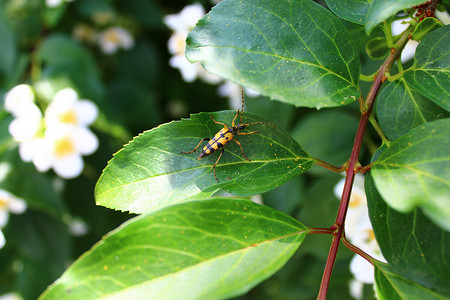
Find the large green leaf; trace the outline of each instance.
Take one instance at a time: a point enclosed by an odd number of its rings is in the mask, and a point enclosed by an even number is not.
[[[418,283],[427,288],[446,294],[450,294],[450,274],[448,271],[450,268],[450,233],[438,227],[423,215],[419,209],[407,214],[397,212],[388,206],[380,196],[370,175],[366,176],[365,186],[368,202],[370,219],[375,233],[376,239],[384,256],[390,265],[390,269],[399,275]]]
[[[400,300],[404,299],[413,300],[436,300],[440,299],[443,300],[448,299],[448,295],[443,295],[430,289],[420,285],[401,276],[392,271],[389,265],[379,263],[375,265],[375,281],[378,299],[385,300]]]
[[[369,8],[370,2],[369,0],[324,0],[328,6],[335,14],[341,18],[346,20],[358,24],[363,25],[365,24],[367,12]]]
[[[450,35],[450,24],[441,28],[435,30],[425,36],[417,48],[415,54],[414,65],[404,73],[404,77],[407,83],[415,89],[434,102],[448,111],[450,111],[450,86],[449,82],[450,70],[450,57],[449,53]]]
[[[387,19],[393,16],[398,12],[408,8],[411,8],[417,5],[427,2],[427,0],[376,0],[372,0],[367,14],[366,25],[366,32],[369,34],[378,24]]]
[[[402,212],[408,212],[417,206],[421,207],[426,215],[443,228],[450,230],[450,200],[449,196],[450,180],[450,145],[449,141],[450,131],[450,119],[443,119],[427,123],[418,127],[399,138],[392,143],[390,148],[383,152],[373,166],[371,170],[376,186],[384,200],[393,208]]]
[[[247,87],[250,87],[271,98],[298,106],[314,107],[318,108],[344,105],[355,101],[359,95],[358,85],[360,64],[358,52],[346,29],[337,17],[320,5],[309,0],[283,0],[273,1],[251,0],[244,1],[234,0],[224,0],[214,7],[211,12],[202,18],[188,37],[186,56],[190,61],[202,63],[207,70],[218,75]]]
[[[448,117],[450,114],[438,106],[413,89],[402,79],[401,80],[389,83],[380,93],[377,100],[377,114],[378,120],[383,131],[389,139],[394,140],[399,137],[408,132],[412,129],[424,123],[441,118]]]
[[[210,115],[217,121],[229,124],[235,115],[234,111],[223,111],[210,114],[204,113],[191,115],[191,119],[186,119],[165,124],[144,133],[137,137],[114,156],[98,181],[95,192],[97,204],[134,213],[145,213],[194,198],[208,197],[220,189],[239,195],[250,195],[264,192],[273,189],[309,169],[314,163],[307,153],[282,129],[267,125],[250,125],[246,131],[258,130],[259,134],[245,135],[236,137],[241,143],[244,153],[251,161],[246,160],[241,154],[239,146],[231,141],[224,146],[225,151],[216,168],[218,184],[215,180],[212,167],[219,155],[220,150],[201,160],[196,159],[201,149],[200,147],[196,153],[185,154],[180,151],[191,151],[203,138],[212,137],[223,127],[211,121]],[[244,113],[244,122],[264,121],[255,115]]]
[[[134,218],[110,234],[74,263],[43,295],[40,299],[98,299],[187,299],[220,299],[232,297],[243,293],[278,270],[290,257],[303,241],[305,234],[300,233],[306,228],[294,219],[276,210],[245,200],[223,198],[205,201],[197,201],[169,207],[149,215]]]

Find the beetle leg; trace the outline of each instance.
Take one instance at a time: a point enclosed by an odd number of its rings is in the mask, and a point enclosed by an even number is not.
[[[212,120],[213,120],[215,124],[220,124],[226,127],[227,127],[225,123],[215,121],[212,116],[211,114],[210,116]]]
[[[215,168],[220,159],[224,152],[224,148],[222,148],[222,150],[218,158],[213,166],[213,170],[216,181],[219,183],[219,182],[217,178]]]
[[[239,141],[238,141],[234,139],[232,140],[237,143],[240,147],[241,151],[241,154],[249,161],[251,160],[243,153],[243,149]]]
[[[186,152],[185,151],[181,151],[181,153],[183,153],[187,154],[195,152],[203,141],[208,141],[211,139],[209,138],[203,138],[194,149],[194,150]]]

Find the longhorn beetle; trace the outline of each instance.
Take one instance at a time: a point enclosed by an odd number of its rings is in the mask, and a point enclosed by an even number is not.
[[[249,135],[259,133],[259,131],[245,132],[239,132],[242,130],[251,125],[259,124],[270,125],[276,127],[278,127],[270,123],[260,122],[246,123],[242,123],[242,117],[244,105],[244,96],[242,90],[242,105],[240,113],[240,120],[238,124],[235,124],[235,121],[239,114],[239,109],[236,110],[236,114],[232,122],[232,126],[228,128],[225,123],[218,122],[210,115],[215,124],[219,124],[224,126],[212,139],[208,138],[203,138],[193,150],[188,152],[182,151],[180,152],[186,154],[195,152],[204,140],[209,142],[203,147],[202,151],[198,157],[199,160],[211,154],[222,147],[222,149],[220,154],[213,166],[213,170],[216,181],[219,182],[216,175],[215,168],[218,163],[224,152],[224,147],[228,142],[232,140],[240,146],[242,156],[249,161],[250,160],[244,153],[241,145],[239,141],[233,139],[235,135]]]

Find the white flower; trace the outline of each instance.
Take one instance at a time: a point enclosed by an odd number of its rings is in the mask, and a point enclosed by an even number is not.
[[[134,40],[130,32],[123,28],[119,27],[111,27],[99,33],[97,37],[98,44],[103,52],[108,55],[116,53],[120,48],[127,50],[129,50],[134,47]]]
[[[46,129],[44,138],[37,140],[35,144],[29,146],[33,148],[26,151],[34,151],[33,162],[39,172],[44,172],[52,168],[58,176],[67,179],[74,178],[80,175],[84,167],[82,155],[91,155],[98,147],[98,139],[89,129],[81,126],[53,126]]]
[[[44,119],[38,107],[33,103],[29,91],[22,87],[8,93],[8,107],[16,116],[9,126],[9,130],[15,141],[19,142],[19,155],[24,162],[33,162],[39,172],[44,172],[53,168],[57,175],[63,178],[74,178],[81,174],[84,166],[82,155],[91,155],[98,147],[98,139],[87,127],[95,121],[98,115],[98,107],[89,100],[79,99],[78,95],[75,90],[68,88],[58,91],[46,109]],[[22,94],[27,96],[22,98]]]
[[[65,1],[66,2],[70,2],[75,0],[46,0],[46,5],[49,7],[53,7],[51,8],[59,6]]]
[[[401,62],[404,63],[414,58],[415,52],[419,42],[418,42],[414,40],[409,40],[406,45],[401,54]],[[406,30],[410,25],[409,23],[405,23],[411,20],[412,19],[408,17],[403,19],[393,21],[391,25],[391,30],[393,35],[395,36],[400,34]]]
[[[195,3],[196,4],[188,5],[183,8],[181,12],[177,14],[173,14],[165,16],[163,20],[166,25],[175,32],[187,35],[187,33],[193,29],[198,21],[205,13],[205,12],[201,4]]]
[[[351,195],[345,223],[345,228],[346,238],[353,244],[371,256],[378,260],[385,261],[377,242],[370,221],[368,213],[367,200],[364,188],[364,176],[360,174],[356,174]],[[374,284],[374,269],[372,265],[362,257],[356,254],[351,261],[350,265],[350,269],[356,281],[363,283],[370,284]],[[344,177],[334,188],[335,195],[340,199],[345,181]],[[351,281],[350,288],[352,295],[358,295],[358,289],[363,287],[361,285]]]
[[[47,127],[60,126],[89,126],[97,119],[98,113],[98,108],[94,103],[88,100],[84,99],[79,100],[78,95],[74,89],[67,88],[57,92],[48,107],[45,113],[45,123]]]
[[[42,129],[42,114],[39,108],[33,103],[29,103],[22,106],[20,110],[17,110],[16,115],[16,119],[15,117],[9,126],[9,132],[13,138],[17,142],[21,142],[30,140],[36,137]]]
[[[198,20],[205,14],[203,7],[198,3],[186,6],[180,13],[168,15],[164,17],[164,23],[174,32],[170,38],[169,37],[168,46],[169,51],[173,56],[169,62],[170,66],[179,69],[180,72],[183,78],[186,82],[193,82],[196,78],[200,78],[204,81],[213,84],[219,83],[222,79],[215,75],[209,73],[198,63],[190,63],[185,56],[185,49],[186,45],[185,41],[189,32],[193,29]]]
[[[7,224],[9,217],[9,213],[20,214],[25,211],[27,207],[26,202],[22,199],[16,196],[5,190],[0,189],[0,229],[5,226]],[[0,248],[2,248],[6,242],[3,234],[0,230]]]
[[[32,89],[29,85],[25,84],[20,85],[16,86],[9,91],[6,95],[4,104],[5,110],[9,112],[15,116],[19,116],[24,111],[24,107],[27,107],[34,104],[34,97],[35,99],[34,93]]]

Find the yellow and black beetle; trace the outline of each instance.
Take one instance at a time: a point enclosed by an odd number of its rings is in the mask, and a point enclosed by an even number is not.
[[[240,116],[240,122],[235,125],[235,121],[239,114],[239,109],[237,109],[236,114],[232,122],[232,126],[228,127],[225,123],[218,122],[213,119],[212,115],[210,116],[215,124],[219,124],[224,126],[212,139],[208,138],[203,138],[193,150],[188,152],[182,151],[181,152],[186,154],[195,152],[203,141],[209,141],[204,147],[202,151],[198,157],[199,160],[211,154],[222,147],[222,151],[213,166],[213,171],[216,181],[219,182],[216,175],[215,168],[217,164],[222,156],[224,152],[224,147],[228,142],[232,140],[238,144],[241,150],[241,153],[246,160],[251,161],[243,152],[242,146],[239,141],[233,139],[235,135],[248,135],[252,134],[259,133],[259,131],[246,132],[239,132],[242,130],[251,125],[259,124],[270,125],[276,127],[276,126],[270,123],[260,122],[247,123],[242,123],[242,116],[244,105],[243,91],[242,94],[242,104]]]

